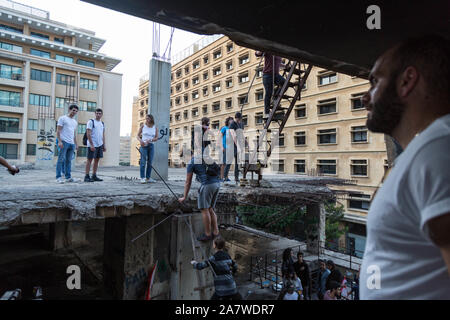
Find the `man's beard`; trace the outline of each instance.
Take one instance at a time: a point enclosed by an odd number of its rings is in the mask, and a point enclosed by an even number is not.
[[[399,124],[404,112],[405,107],[398,96],[396,91],[395,82],[395,78],[392,77],[389,82],[385,90],[377,101],[372,103],[371,114],[371,118],[368,117],[366,124],[368,129],[373,132],[384,133],[392,136],[392,132]]]

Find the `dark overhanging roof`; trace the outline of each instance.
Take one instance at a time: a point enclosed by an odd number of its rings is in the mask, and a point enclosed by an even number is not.
[[[450,33],[450,1],[442,0],[358,0],[332,1],[328,0],[264,1],[209,1],[161,0],[81,0],[142,18],[200,34],[224,34],[241,46],[273,52],[285,57],[294,59],[339,72],[362,77],[366,77],[373,63],[380,54],[393,45],[412,36],[435,33],[448,37]],[[381,30],[369,30],[365,24],[370,15],[366,12],[369,5],[379,5],[381,12]]]

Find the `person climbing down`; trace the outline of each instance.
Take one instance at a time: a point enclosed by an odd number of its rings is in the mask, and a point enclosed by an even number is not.
[[[214,277],[214,281],[215,291],[210,300],[242,300],[242,297],[237,289],[233,274],[237,272],[237,264],[232,259],[227,252],[224,251],[225,245],[225,240],[219,235],[213,242],[213,248],[217,252],[208,259],[200,263],[192,259],[191,263],[195,269],[200,270],[211,267]]]

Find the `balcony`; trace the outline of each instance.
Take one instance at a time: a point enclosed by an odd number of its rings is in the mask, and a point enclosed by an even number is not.
[[[4,112],[17,113],[23,114],[24,112],[24,103],[22,102],[17,103],[17,102],[9,100],[1,100],[0,98],[0,112]]]
[[[1,128],[0,126],[0,138],[4,139],[21,140],[23,137],[22,133],[23,131],[22,129],[16,128]]]
[[[25,79],[24,75],[16,73],[2,71],[0,72],[0,76],[2,83],[2,84],[10,86],[25,88]]]

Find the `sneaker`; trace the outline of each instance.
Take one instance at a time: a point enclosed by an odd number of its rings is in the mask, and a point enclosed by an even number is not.
[[[224,181],[226,182],[230,182],[231,180],[228,178],[227,177]]]
[[[64,178],[60,177],[61,178],[57,178],[56,181],[57,183],[61,184],[65,183],[65,182]]]
[[[91,176],[87,175],[86,175],[84,179],[84,182],[94,182],[94,180],[89,177]]]
[[[92,178],[93,181],[102,181],[104,180],[99,178],[95,175],[93,175]]]
[[[140,183],[143,184],[147,183],[147,180],[145,178],[141,178]]]
[[[148,181],[147,182],[151,183],[155,183],[157,181],[151,178],[150,178],[146,180]]]
[[[214,238],[211,236],[207,236],[207,235],[203,233],[203,234],[197,237],[197,240],[200,241],[204,242],[212,240]]]

